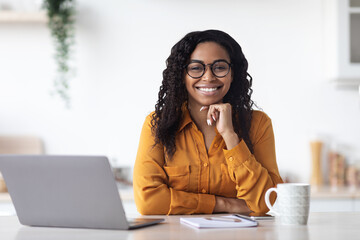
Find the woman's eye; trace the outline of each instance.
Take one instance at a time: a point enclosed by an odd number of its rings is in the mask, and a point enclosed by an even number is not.
[[[202,69],[202,67],[198,66],[192,66],[188,69],[191,71],[201,71]]]
[[[214,70],[219,71],[227,70],[226,69],[226,67],[224,66],[214,66]]]

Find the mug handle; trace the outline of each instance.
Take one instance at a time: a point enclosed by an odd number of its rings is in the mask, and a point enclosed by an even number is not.
[[[276,188],[271,188],[269,189],[268,189],[265,195],[265,202],[267,206],[270,210],[271,211],[277,215],[279,215],[279,213],[273,208],[273,204],[272,206],[269,199],[271,192],[276,192],[277,196],[278,194],[278,192]]]

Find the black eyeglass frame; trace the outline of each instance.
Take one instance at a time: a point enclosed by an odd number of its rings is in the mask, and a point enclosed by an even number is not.
[[[213,63],[209,64],[204,64],[202,61],[196,60],[191,61],[191,62],[184,66],[186,73],[192,78],[196,79],[200,78],[205,74],[206,70],[206,66],[210,66],[210,69],[213,75],[219,78],[222,78],[228,75],[229,72],[233,65],[227,61],[223,59],[218,59],[220,60],[215,60]],[[200,63],[202,65],[204,69],[202,75],[198,77],[194,77],[189,74],[188,70],[188,66],[193,63]],[[221,76],[216,75],[213,70],[213,65],[219,62],[224,62],[229,65],[228,71],[225,75]]]

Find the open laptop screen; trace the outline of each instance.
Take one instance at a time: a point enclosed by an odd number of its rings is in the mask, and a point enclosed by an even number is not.
[[[108,159],[103,156],[62,156],[40,155],[0,155],[0,170],[3,175],[16,210],[20,222],[25,225],[38,226],[63,227],[97,228],[108,229],[129,229],[130,227],[127,221],[120,197]],[[164,219],[156,219],[153,223],[162,221]]]

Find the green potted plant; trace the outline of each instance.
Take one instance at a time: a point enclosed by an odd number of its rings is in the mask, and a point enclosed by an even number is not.
[[[48,23],[54,43],[55,49],[55,56],[54,56],[57,66],[57,73],[54,82],[54,91],[64,102],[66,107],[70,108],[70,82],[74,75],[74,71],[70,64],[71,54],[71,48],[74,44],[74,39],[75,9],[75,0],[44,0],[43,7],[46,11],[49,19]]]

